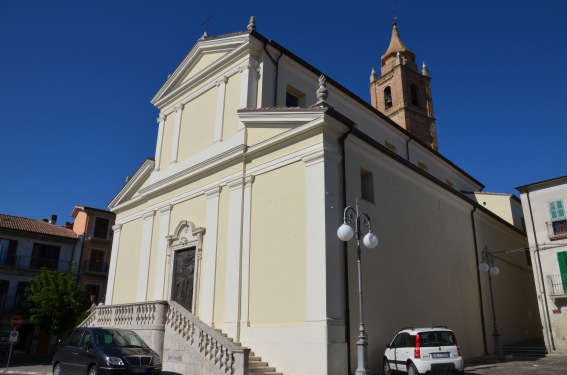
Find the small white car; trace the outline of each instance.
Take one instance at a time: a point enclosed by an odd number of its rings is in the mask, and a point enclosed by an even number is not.
[[[431,328],[405,328],[400,331],[386,348],[383,360],[384,375],[392,375],[395,371],[406,372],[410,375],[425,374],[437,374],[464,373],[464,361],[461,356],[456,337],[453,331],[445,327],[435,327]]]

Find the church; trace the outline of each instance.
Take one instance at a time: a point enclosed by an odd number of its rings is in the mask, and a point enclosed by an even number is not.
[[[108,205],[116,218],[105,306],[100,306],[83,324],[135,328],[162,357],[164,371],[182,374],[353,374],[357,366],[357,341],[362,314],[367,338],[368,365],[370,373],[381,373],[385,346],[402,327],[447,326],[456,332],[464,359],[494,353],[493,336],[497,318],[500,342],[505,345],[543,337],[529,253],[509,250],[526,248],[527,240],[518,200],[509,195],[483,193],[484,185],[439,153],[429,71],[405,45],[394,22],[390,43],[381,59],[381,70],[370,72],[369,99],[361,98],[281,45],[258,32],[253,16],[244,31],[218,36],[202,35],[151,101],[159,111],[155,157],[147,159]],[[337,236],[337,229],[352,217],[344,212],[349,206],[361,212],[360,229],[364,236],[370,227],[380,242],[371,250],[361,243],[359,264],[356,238],[343,242]],[[501,272],[489,282],[487,275],[478,269],[487,251]]]

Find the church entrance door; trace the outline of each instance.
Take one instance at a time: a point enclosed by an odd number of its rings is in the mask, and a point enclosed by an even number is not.
[[[192,312],[193,296],[193,289],[195,269],[195,259],[196,249],[194,248],[188,248],[175,251],[174,266],[172,289],[172,299],[184,307],[190,312]]]

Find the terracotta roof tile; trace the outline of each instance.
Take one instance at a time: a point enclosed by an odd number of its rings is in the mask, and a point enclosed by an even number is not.
[[[40,220],[25,218],[3,214],[0,214],[0,229],[8,229],[33,233],[49,235],[66,238],[78,239],[78,235],[69,229]]]

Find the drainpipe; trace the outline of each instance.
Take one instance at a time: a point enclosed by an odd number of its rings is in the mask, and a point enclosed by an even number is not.
[[[528,206],[530,214],[530,218],[532,223],[532,228],[536,249],[537,259],[540,277],[541,286],[543,290],[543,296],[546,318],[547,316],[546,323],[549,328],[545,330],[548,342],[548,344],[554,352],[556,350],[553,335],[553,331],[550,320],[549,309],[547,301],[547,294],[541,265],[540,252],[535,226],[529,193],[530,193],[527,187],[526,190],[526,194],[528,202]]]
[[[410,137],[406,143],[406,155],[407,161],[410,161],[409,152],[409,142],[411,142],[412,138]]]
[[[283,52],[280,52],[280,55],[279,55],[277,60],[274,60],[274,59],[269,52],[266,47],[268,43],[272,43],[270,39],[268,42],[264,43],[264,49],[267,55],[273,63],[275,67],[275,80],[274,95],[274,99],[273,106],[276,107],[277,105],[277,97],[278,81],[279,61],[283,54]]]
[[[480,318],[482,330],[483,342],[485,356],[489,354],[488,352],[486,332],[482,294],[480,272],[477,266],[477,282],[479,300],[480,310]],[[474,218],[474,214],[477,208],[476,205],[473,205],[473,209],[471,212],[471,220],[473,236],[474,247],[475,263],[477,265],[479,264],[478,250],[478,246],[476,232],[476,227]]]
[[[341,241],[343,244],[343,252],[345,261],[343,261],[345,278],[344,279],[346,307],[345,312],[345,332],[347,348],[347,367],[350,375],[351,363],[351,357],[350,324],[349,298],[348,277],[347,251],[348,247],[346,241]],[[342,162],[342,175],[343,207],[347,207],[346,184],[346,167],[345,140],[351,132],[350,129],[340,137],[338,141],[341,146]]]

